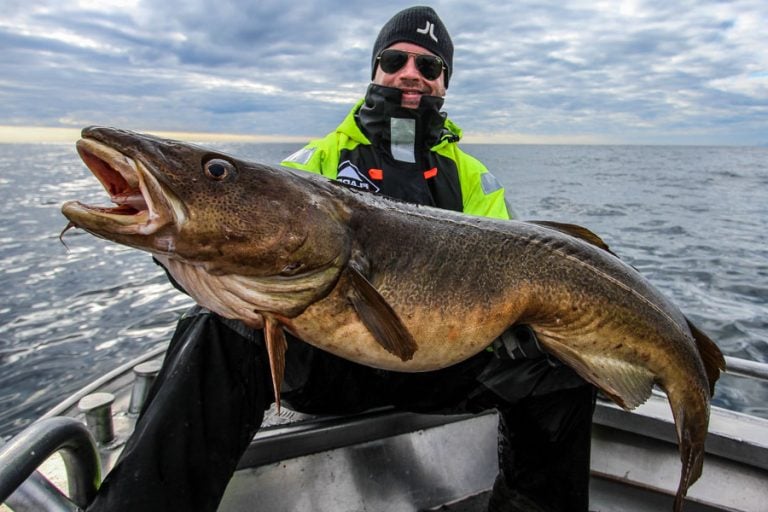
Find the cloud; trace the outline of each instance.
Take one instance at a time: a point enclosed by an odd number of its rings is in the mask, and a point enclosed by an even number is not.
[[[0,28],[0,124],[72,127],[96,123],[140,129],[319,136],[332,129],[364,90],[370,77],[370,48],[382,24],[407,2],[356,2],[353,8],[346,2],[221,1],[205,0],[153,2],[148,0],[79,1],[67,2],[8,2]],[[768,112],[766,35],[767,12],[758,2],[576,1],[566,3],[525,1],[499,5],[447,0],[433,4],[451,31],[456,48],[453,77],[445,106],[451,117],[469,134],[518,135],[635,143],[765,143]]]

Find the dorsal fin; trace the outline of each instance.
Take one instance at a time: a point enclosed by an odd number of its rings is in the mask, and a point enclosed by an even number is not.
[[[374,338],[384,349],[398,357],[403,361],[411,360],[418,347],[412,336],[393,309],[369,281],[351,264],[347,269],[347,274],[350,279],[351,285],[350,301],[364,325],[368,328]]]
[[[555,221],[525,221],[531,224],[539,225],[545,227],[556,230],[587,242],[599,248],[604,250],[613,255],[618,257],[599,236],[587,228],[574,224],[554,222]]]
[[[708,379],[711,397],[714,393],[714,388],[715,384],[720,377],[720,373],[726,369],[726,365],[724,357],[718,346],[714,342],[688,319],[686,317],[686,321],[693,336],[704,366]]]

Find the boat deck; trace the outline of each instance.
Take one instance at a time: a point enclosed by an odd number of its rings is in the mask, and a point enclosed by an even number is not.
[[[496,441],[497,419],[495,413],[461,416],[421,415],[391,410],[376,410],[353,416],[333,417],[310,416],[284,409],[281,415],[272,410],[242,458],[219,507],[222,512],[252,511],[256,501],[259,509],[274,512],[351,512],[484,511],[497,468]],[[613,404],[599,399],[593,421],[590,496],[590,509],[595,512],[653,512],[671,509],[680,473],[680,463],[672,419],[666,397],[655,393],[650,400],[633,412],[624,411]],[[743,511],[765,512],[768,501],[768,420],[713,407],[703,476],[689,491],[685,512]],[[82,396],[95,391],[113,393],[112,414],[115,438],[97,449],[103,469],[111,468],[133,428],[137,415],[128,412],[134,378],[131,367],[140,361],[135,361],[97,381],[50,412],[48,416],[68,416],[84,421],[77,404]],[[48,474],[61,489],[67,488],[64,466],[60,463]],[[159,350],[145,357],[159,361],[163,352]]]

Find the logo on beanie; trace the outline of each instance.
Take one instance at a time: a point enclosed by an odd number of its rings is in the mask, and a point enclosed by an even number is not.
[[[434,25],[431,21],[426,21],[426,24],[424,28],[417,28],[416,31],[421,34],[428,34],[433,41],[438,42],[438,38],[434,35]]]

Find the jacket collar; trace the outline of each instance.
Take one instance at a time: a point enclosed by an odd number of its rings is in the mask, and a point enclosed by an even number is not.
[[[388,140],[388,135],[383,135],[379,130],[383,129],[385,118],[390,117],[394,114],[407,118],[415,119],[421,114],[423,109],[432,111],[427,114],[428,119],[419,123],[417,130],[425,130],[422,134],[424,143],[434,150],[450,142],[458,142],[462,135],[462,130],[447,117],[445,113],[438,111],[443,102],[442,98],[432,97],[424,97],[419,109],[405,109],[400,106],[401,91],[397,89],[371,84],[364,98],[358,101],[336,130],[360,143],[369,144],[379,143],[382,138]],[[380,102],[385,102],[384,106],[380,106]],[[423,102],[427,99],[427,105]]]

